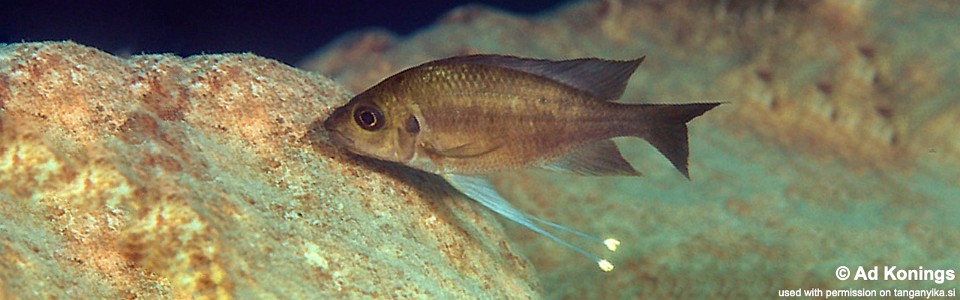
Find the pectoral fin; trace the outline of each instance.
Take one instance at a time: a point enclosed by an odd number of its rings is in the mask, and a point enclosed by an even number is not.
[[[543,164],[542,168],[553,171],[569,172],[582,175],[599,176],[640,176],[642,174],[634,169],[622,156],[614,142],[610,140],[605,140],[589,144],[577,149],[565,156],[555,160]]]
[[[443,149],[432,149],[432,152],[442,157],[451,158],[459,158],[459,159],[476,157],[484,155],[492,152],[499,148],[502,144],[497,143],[492,145],[488,143],[470,142],[455,147]]]

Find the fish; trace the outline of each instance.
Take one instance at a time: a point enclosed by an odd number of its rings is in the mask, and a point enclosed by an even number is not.
[[[623,95],[629,79],[646,57],[622,61],[597,58],[583,58],[558,61],[488,54],[453,57],[427,62],[394,74],[355,96],[344,105],[335,109],[322,124],[334,144],[350,153],[396,163],[438,175],[463,194],[495,212],[591,259],[604,271],[612,271],[613,263],[556,236],[544,228],[550,228],[602,244],[610,251],[616,251],[621,241],[612,238],[602,239],[518,210],[492,187],[486,175],[525,169],[542,169],[588,176],[641,176],[621,154],[617,146],[611,139],[617,137],[637,137],[645,140],[660,152],[685,177],[689,180],[687,123],[722,103],[716,102],[677,104],[631,104],[615,102]]]

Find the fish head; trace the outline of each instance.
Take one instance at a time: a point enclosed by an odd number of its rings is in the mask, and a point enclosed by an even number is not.
[[[403,163],[407,163],[413,159],[419,130],[419,123],[410,107],[402,104],[395,95],[373,89],[356,96],[345,105],[336,109],[324,122],[324,126],[334,144],[352,153],[388,161]]]

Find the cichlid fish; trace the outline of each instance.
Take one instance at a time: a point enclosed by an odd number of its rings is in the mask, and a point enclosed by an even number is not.
[[[660,151],[685,177],[689,178],[688,167],[687,122],[721,103],[668,104],[625,104],[610,102],[621,97],[630,77],[644,58],[627,61],[617,61],[592,58],[554,61],[492,55],[472,55],[432,61],[397,73],[351,99],[347,104],[337,109],[323,122],[333,142],[353,153],[399,163],[441,176],[461,192],[497,213],[596,261],[605,272],[613,269],[612,263],[565,241],[540,227],[537,223],[604,244],[612,252],[620,243],[614,239],[603,240],[517,210],[499,195],[481,175],[489,173],[529,168],[536,168],[598,176],[610,175],[631,176],[641,175],[622,157],[611,137],[632,136],[644,139]]]

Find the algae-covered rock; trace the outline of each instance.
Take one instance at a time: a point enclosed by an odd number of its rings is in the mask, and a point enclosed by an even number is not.
[[[579,2],[539,16],[519,16],[473,5],[453,11],[433,26],[406,38],[380,31],[363,32],[342,38],[303,63],[303,67],[328,74],[352,90],[361,91],[394,72],[435,58],[476,53],[494,53],[554,59],[589,57],[625,59],[647,56],[629,84],[622,101],[637,103],[728,102],[690,123],[691,181],[684,180],[656,150],[639,140],[626,138],[618,141],[625,155],[646,178],[590,178],[534,172],[498,174],[498,189],[521,209],[592,234],[617,237],[623,242],[618,253],[608,257],[617,267],[612,273],[601,273],[579,255],[521,227],[506,225],[515,241],[537,268],[546,298],[598,299],[603,298],[769,298],[786,289],[951,289],[956,282],[939,284],[932,280],[894,281],[838,280],[834,271],[840,267],[896,266],[902,269],[960,269],[957,253],[960,245],[960,136],[960,67],[960,36],[951,34],[960,23],[960,4],[945,1],[610,1]]]
[[[436,177],[346,155],[331,146],[315,124],[349,96],[331,80],[249,54],[207,55],[182,58],[170,55],[144,55],[123,59],[69,42],[0,45],[0,298],[155,298],[230,297],[283,299],[385,297],[474,298],[536,297],[535,284],[526,260],[514,253],[492,215],[471,205]]]

